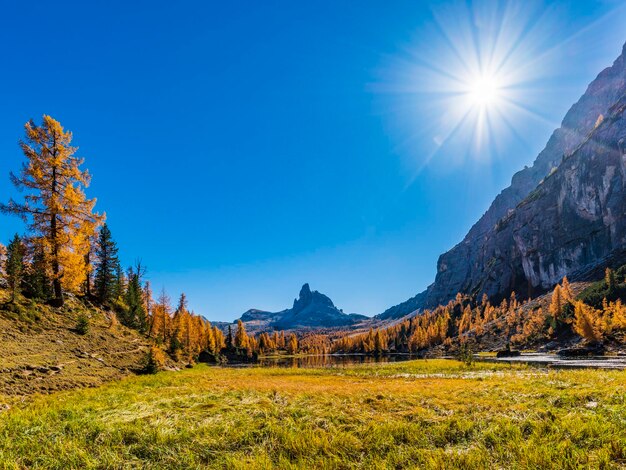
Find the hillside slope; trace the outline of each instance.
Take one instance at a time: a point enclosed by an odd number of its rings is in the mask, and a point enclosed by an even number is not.
[[[111,315],[98,309],[86,307],[82,302],[74,298],[69,298],[65,307],[56,309],[24,299],[16,304],[6,304],[0,307],[0,395],[26,395],[34,393],[45,393],[81,387],[94,387],[139,371],[148,345],[146,338],[134,331],[119,325]],[[82,336],[73,329],[81,312],[89,316],[89,331]]]

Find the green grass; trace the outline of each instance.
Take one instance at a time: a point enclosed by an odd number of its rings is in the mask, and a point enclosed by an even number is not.
[[[329,369],[219,368],[200,366],[185,371],[130,378],[98,388],[38,397],[25,404],[13,403],[13,409],[0,415],[0,468],[282,468],[410,468],[463,469],[504,468],[526,469],[623,468],[626,464],[626,373],[615,371],[553,371],[478,362],[470,369],[455,361],[430,360]]]

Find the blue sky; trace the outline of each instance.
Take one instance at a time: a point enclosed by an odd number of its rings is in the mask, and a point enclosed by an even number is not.
[[[0,113],[0,200],[16,195],[7,174],[22,162],[17,142],[28,119],[50,114],[75,133],[75,141],[94,179],[87,193],[98,198],[98,210],[105,211],[125,265],[141,257],[156,291],[163,285],[173,299],[185,290],[191,307],[211,320],[233,320],[249,307],[276,310],[288,307],[305,281],[347,311],[374,315],[424,289],[434,278],[437,256],[459,242],[494,197],[524,165],[530,165],[570,106],[584,91],[587,84],[618,56],[626,39],[623,2],[486,2],[348,1],[292,2],[1,2],[0,47],[2,112]],[[466,129],[445,140],[445,116],[451,116],[463,102],[457,93],[440,91],[436,73],[464,75],[450,52],[468,47],[460,32],[470,34],[484,47],[493,38],[485,33],[485,21],[502,26],[500,39],[505,47],[515,44],[515,56],[524,66],[515,85],[515,100],[523,111],[512,114],[506,126],[492,123],[488,139],[478,144]],[[13,233],[24,231],[19,220],[0,215],[0,235],[5,243]],[[518,30],[517,41],[506,43],[502,36]]]

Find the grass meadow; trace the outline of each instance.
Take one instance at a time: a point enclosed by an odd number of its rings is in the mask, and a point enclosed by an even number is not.
[[[626,372],[591,370],[551,370],[479,362],[470,367],[451,360],[421,360],[408,362],[319,369],[265,368],[220,368],[201,365],[182,371],[129,378],[100,387],[33,397],[23,402],[13,397],[0,397],[12,407],[0,414],[0,468],[160,468],[305,469],[380,468],[473,469],[496,468],[533,469],[626,468]]]

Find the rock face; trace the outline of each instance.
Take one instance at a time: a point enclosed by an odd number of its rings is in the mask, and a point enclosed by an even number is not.
[[[260,321],[264,321],[270,318],[275,314],[271,312],[261,310],[253,309],[249,309],[240,317],[241,321],[245,322]]]
[[[622,97],[607,112],[607,116],[580,146],[571,155],[566,155],[558,168],[550,175],[508,215],[499,220],[487,239],[471,252],[475,273],[469,279],[468,292],[483,292],[490,296],[506,294],[512,290],[530,295],[551,287],[565,275],[577,279],[599,267],[622,262],[626,248],[626,145],[626,121],[624,116],[626,97]]]
[[[384,320],[397,319],[414,312],[424,306],[427,292],[425,291],[409,299],[408,300],[397,305],[389,308],[382,313],[374,317],[379,320]]]
[[[510,185],[497,196],[488,210],[470,230],[463,241],[439,258],[435,282],[419,298],[420,302],[411,302],[394,313],[395,319],[417,308],[432,307],[446,302],[460,292],[480,295],[484,293],[495,298],[507,295],[514,290],[523,296],[532,295],[552,286],[565,275],[576,277],[622,259],[625,246],[624,140],[623,97],[626,92],[626,45],[621,56],[592,82],[585,93],[566,115],[560,128],[555,131],[533,165],[515,174]]]
[[[299,297],[295,299],[292,308],[275,313],[252,309],[244,313],[240,318],[250,330],[265,330],[274,329],[279,330],[332,328],[350,326],[368,319],[366,316],[355,314],[346,314],[335,306],[330,298],[317,291],[311,291],[309,284],[304,284],[300,291]]]

